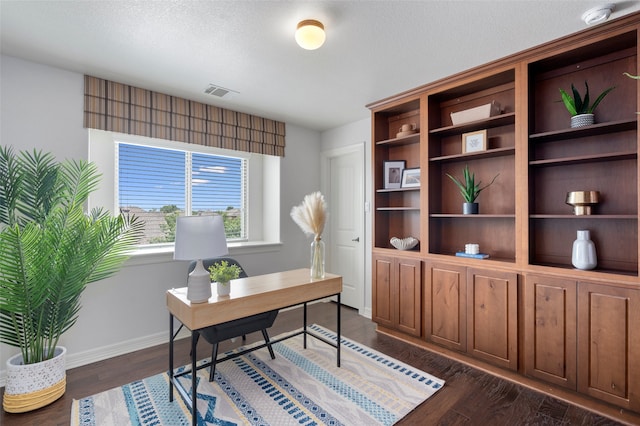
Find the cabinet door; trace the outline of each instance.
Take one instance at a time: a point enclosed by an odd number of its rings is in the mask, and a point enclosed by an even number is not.
[[[422,284],[421,261],[414,259],[405,259],[399,258],[395,264],[396,268],[397,295],[398,299],[398,309],[397,328],[401,331],[416,336],[420,336],[421,332],[421,289]]]
[[[467,352],[476,358],[484,360],[501,367],[516,370],[518,365],[517,360],[518,351],[517,274],[512,272],[506,272],[472,268],[468,268],[467,275]]]
[[[437,263],[425,263],[425,335],[426,339],[446,347],[460,351],[466,351],[466,268],[462,266]]]
[[[576,390],[576,280],[554,278],[545,276],[533,275],[527,275],[524,284],[524,352],[525,374],[559,385]]]
[[[392,281],[394,275],[393,270],[393,258],[384,256],[374,255],[373,262],[372,305],[372,312],[373,320],[379,324],[388,327],[393,327],[393,317],[394,309],[392,305],[395,297]]]
[[[636,411],[640,409],[640,289],[619,288],[603,284],[578,282],[578,391],[611,403]]]

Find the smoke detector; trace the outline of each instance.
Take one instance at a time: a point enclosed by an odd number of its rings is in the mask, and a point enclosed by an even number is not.
[[[582,19],[587,25],[591,25],[606,21],[615,8],[615,4],[607,4],[598,6],[588,10],[582,15]]]

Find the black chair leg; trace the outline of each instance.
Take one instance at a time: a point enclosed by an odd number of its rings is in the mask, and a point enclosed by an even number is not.
[[[214,343],[213,346],[211,361],[210,374],[209,380],[210,382],[214,381],[214,378],[217,360],[218,350],[218,343]]]
[[[262,334],[269,351],[271,358],[271,359],[275,359],[275,355],[267,332],[266,329],[262,329]]]

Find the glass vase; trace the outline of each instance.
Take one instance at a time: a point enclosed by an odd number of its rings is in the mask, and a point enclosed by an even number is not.
[[[324,259],[325,251],[325,245],[321,238],[317,237],[312,241],[311,245],[310,270],[310,274],[311,278],[315,279],[319,279],[324,278],[325,272],[325,263]]]
[[[597,261],[595,245],[590,239],[590,230],[577,230],[577,239],[573,242],[572,259],[572,265],[578,269],[585,270],[594,269],[597,265]]]

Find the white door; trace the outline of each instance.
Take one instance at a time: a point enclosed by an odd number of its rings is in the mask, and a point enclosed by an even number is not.
[[[343,290],[341,298],[341,302],[346,305],[360,310],[364,309],[365,279],[364,268],[365,262],[364,219],[364,146],[360,144],[356,146],[336,150],[324,153],[325,161],[324,174],[324,192],[327,199],[329,215],[327,225],[329,233],[326,249],[327,271],[343,276]]]

